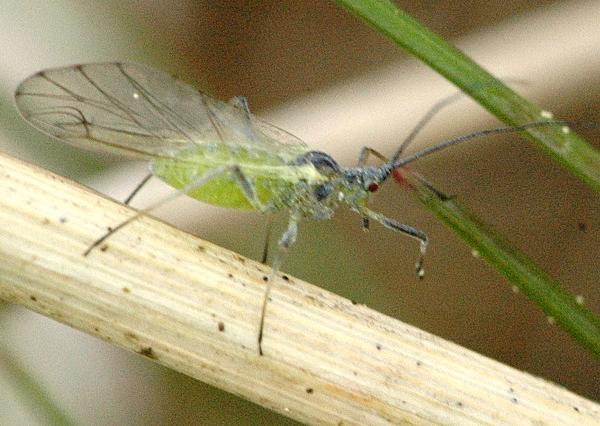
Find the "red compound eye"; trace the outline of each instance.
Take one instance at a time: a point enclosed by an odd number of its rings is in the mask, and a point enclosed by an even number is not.
[[[370,183],[368,187],[368,191],[374,193],[372,192],[376,192],[379,188],[379,186],[378,184],[373,182],[374,183]]]

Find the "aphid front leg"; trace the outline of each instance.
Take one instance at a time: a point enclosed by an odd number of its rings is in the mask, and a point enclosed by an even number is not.
[[[298,226],[301,216],[299,212],[292,212],[290,216],[287,229],[281,237],[278,243],[278,249],[273,260],[271,273],[268,280],[264,294],[259,325],[258,342],[259,354],[263,356],[262,346],[262,342],[266,310],[271,290],[276,276],[280,268],[287,250],[295,243],[298,231]]]
[[[364,215],[380,223],[387,228],[394,231],[403,233],[420,241],[420,255],[416,265],[416,269],[419,279],[423,279],[424,275],[423,263],[428,243],[428,238],[426,234],[420,230],[411,226],[400,223],[379,213],[366,208],[363,208],[358,211]]]
[[[376,150],[367,146],[363,146],[360,151],[359,158],[357,163],[357,167],[364,167],[368,160],[369,155],[373,155],[385,163],[389,161],[384,155],[380,153]],[[363,231],[368,232],[370,224],[368,216],[362,216],[362,227]]]

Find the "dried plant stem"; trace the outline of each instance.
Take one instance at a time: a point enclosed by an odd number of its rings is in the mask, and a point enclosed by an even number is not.
[[[313,424],[522,424],[576,424],[600,422],[600,406],[564,389],[501,364],[296,279],[278,280],[274,287],[265,326],[262,357],[258,356],[256,339],[261,300],[268,268],[154,220],[146,217],[121,230],[88,257],[81,256],[88,244],[104,231],[131,215],[133,211],[54,175],[0,155],[0,298],[18,304],[152,359],[164,365],[299,420]]]

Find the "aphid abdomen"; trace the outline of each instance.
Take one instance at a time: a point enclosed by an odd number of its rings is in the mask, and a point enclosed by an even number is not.
[[[238,146],[233,150],[223,144],[204,144],[196,149],[171,157],[156,159],[151,164],[152,173],[173,187],[181,189],[208,171],[221,166],[237,166],[252,186],[261,204],[272,210],[276,210],[286,205],[286,200],[293,191],[294,184],[282,177],[282,169],[287,167],[281,160],[265,155],[258,155]],[[201,187],[192,191],[186,195],[201,201],[226,208],[249,209],[254,209],[233,173],[227,172],[215,177]]]

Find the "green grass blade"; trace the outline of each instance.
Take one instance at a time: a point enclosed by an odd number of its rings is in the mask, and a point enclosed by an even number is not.
[[[335,0],[342,6],[365,21],[434,69],[468,94],[499,119],[511,126],[540,120],[548,117],[542,109],[521,97],[461,52],[387,0]],[[600,193],[600,153],[573,132],[553,126],[530,129],[523,133],[544,152],[596,191]]]
[[[600,321],[588,308],[577,302],[574,296],[563,289],[557,281],[552,278],[523,254],[477,219],[453,199],[444,200],[435,191],[409,174],[406,177],[419,200],[473,248],[483,258],[493,266],[531,300],[538,304],[547,316],[551,317],[564,329],[583,345],[600,358]]]

